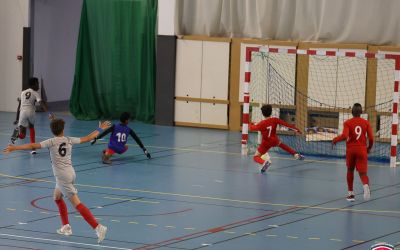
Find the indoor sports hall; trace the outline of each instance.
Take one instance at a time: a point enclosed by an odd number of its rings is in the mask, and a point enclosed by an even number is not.
[[[400,2],[393,0],[300,0],[294,1],[254,0],[0,0],[0,7],[0,201],[0,249],[50,250],[55,249],[186,249],[400,249],[400,162],[398,114],[400,74]]]

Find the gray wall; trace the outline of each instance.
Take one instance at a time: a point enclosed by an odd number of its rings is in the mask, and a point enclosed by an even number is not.
[[[1,0],[0,3],[0,89],[1,87],[0,96],[0,111],[16,111],[17,107],[17,103],[16,98],[19,96],[22,89],[22,61],[17,61],[17,55],[23,55],[23,27],[29,26],[29,0]]]
[[[43,78],[44,85],[48,102],[56,102],[69,100],[73,83],[76,49],[79,30],[80,19],[82,4],[83,0],[32,0],[33,20],[32,21],[33,43],[33,75],[39,78]]]

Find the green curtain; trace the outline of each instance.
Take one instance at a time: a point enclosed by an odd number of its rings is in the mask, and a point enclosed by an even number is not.
[[[157,5],[157,0],[84,0],[81,14],[80,27],[77,49],[74,82],[69,105],[71,113],[78,119],[116,118],[124,111],[130,112],[137,120],[148,122],[154,122],[155,102],[155,56]]]

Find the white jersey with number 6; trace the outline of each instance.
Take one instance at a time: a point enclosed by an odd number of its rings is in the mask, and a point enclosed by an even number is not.
[[[70,181],[71,175],[75,176],[75,172],[72,165],[71,157],[72,145],[80,143],[80,138],[72,137],[67,137],[61,136],[63,137],[56,137],[40,142],[41,148],[48,148],[50,153],[51,162],[52,162],[53,173],[57,180],[64,181]]]
[[[22,92],[20,97],[21,99],[21,111],[34,111],[35,109],[35,102],[40,102],[41,100],[40,96],[38,92],[33,90],[33,89],[30,88],[23,91]]]

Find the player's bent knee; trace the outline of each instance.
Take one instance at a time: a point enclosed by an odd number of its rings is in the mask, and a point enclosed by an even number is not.
[[[62,195],[60,194],[54,194],[53,197],[54,202],[55,201],[60,200],[62,199]]]
[[[56,200],[54,201],[62,199],[63,196],[60,190],[56,188],[54,191],[53,195],[53,199]]]
[[[74,194],[73,195],[69,197],[69,199],[73,206],[75,207],[79,205],[81,203],[79,198],[78,195]]]

